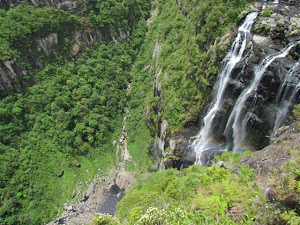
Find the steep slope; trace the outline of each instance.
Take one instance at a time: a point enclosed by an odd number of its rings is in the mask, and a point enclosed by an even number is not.
[[[232,43],[231,49],[223,60],[215,88],[213,101],[203,116],[203,123],[199,131],[185,140],[177,140],[176,134],[171,135],[172,143],[172,155],[182,156],[183,161],[196,161],[200,164],[208,165],[213,157],[227,151],[242,152],[246,150],[259,150],[268,145],[277,129],[285,123],[291,123],[293,119],[288,119],[294,104],[299,102],[299,20],[299,10],[297,6],[281,1],[279,5],[273,3],[258,15],[253,26],[254,33],[243,40],[247,42],[242,57],[238,57],[231,51],[242,45],[242,41]],[[240,36],[246,30],[241,24]],[[179,164],[178,159],[172,164]],[[257,5],[255,10],[260,11]],[[191,137],[192,144],[188,143]],[[231,61],[235,63],[233,67]]]
[[[102,1],[101,3],[97,2],[85,3],[82,10],[73,15],[68,12],[50,7],[44,7],[38,8],[33,6],[41,6],[45,4],[35,4],[32,6],[25,3],[16,4],[17,6],[6,11],[0,8],[0,41],[1,45],[0,52],[0,93],[5,96],[7,91],[14,90],[19,92],[36,82],[34,74],[37,70],[43,69],[50,64],[62,64],[79,56],[83,51],[99,40],[106,41],[112,41],[117,44],[128,37],[133,31],[141,18],[146,18],[148,15],[149,4],[143,1],[139,4],[128,2],[121,3],[114,1]],[[54,1],[40,1],[50,6],[58,4]]]
[[[17,83],[15,87],[32,85],[21,94],[7,93],[0,103],[0,136],[1,184],[1,199],[0,222],[4,224],[35,224],[46,223],[64,210],[76,215],[87,206],[95,186],[101,186],[106,179],[122,188],[128,187],[129,181],[121,182],[123,174],[145,173],[141,181],[137,183],[120,204],[117,214],[122,222],[150,224],[149,215],[163,215],[165,222],[175,222],[170,217],[187,224],[218,223],[230,224],[255,221],[261,223],[292,220],[293,213],[288,211],[286,219],[280,215],[268,216],[277,206],[266,208],[268,201],[255,185],[255,172],[248,166],[241,166],[236,175],[230,173],[239,156],[228,153],[220,157],[230,170],[213,165],[211,169],[193,166],[181,172],[173,169],[154,174],[147,180],[150,171],[161,170],[165,167],[183,167],[195,162],[195,154],[191,154],[189,139],[197,133],[200,120],[209,106],[221,61],[238,31],[236,27],[243,22],[248,13],[259,8],[259,4],[246,8],[250,1],[240,0],[197,1],[191,0],[152,2],[152,15],[149,19],[150,1],[107,1],[91,1],[84,10],[76,16],[53,8],[37,8],[23,4],[7,11],[1,11],[1,21],[16,23],[14,15],[27,15],[19,21],[35,20],[29,15],[42,13],[42,18],[48,10],[63,17],[68,24],[61,28],[61,22],[47,28],[47,20],[36,26],[20,26],[30,34],[23,39],[17,34],[17,43],[10,43],[11,39],[4,35],[3,64],[3,81],[10,73],[21,75],[21,81],[10,79]],[[253,66],[269,52],[276,52],[286,46],[286,42],[298,35],[298,26],[294,26],[281,40],[280,34],[299,22],[292,16],[291,24],[287,23],[279,30],[271,24],[266,31],[264,23],[270,18],[274,22],[278,16],[272,7],[261,14],[255,26],[256,37],[245,49],[250,54],[255,46],[250,72],[246,70],[245,84],[251,81]],[[274,66],[259,95],[262,105],[272,106],[272,101],[263,95],[273,83],[272,77],[274,73],[277,87],[282,79]],[[236,82],[232,82],[227,95],[234,95],[234,99],[221,109],[219,116],[229,113],[237,97],[236,93],[241,93],[244,86],[236,86]],[[299,57],[298,52],[299,44],[295,47],[281,69],[285,73]],[[261,149],[268,141],[264,133],[256,135],[251,144]],[[258,122],[260,126],[255,126],[251,133],[267,131],[254,116],[250,122]],[[120,173],[107,179],[108,172],[116,163]],[[78,38],[82,41],[83,49],[97,40],[102,39],[85,52],[81,53]],[[16,62],[31,69],[22,74],[22,69],[14,69],[12,63]],[[98,203],[86,210],[90,217],[97,209]],[[59,29],[68,30],[70,36],[59,36]],[[267,118],[268,113],[259,109],[255,113]],[[30,82],[24,83],[23,76],[30,72]],[[240,64],[235,71],[236,75],[245,68]],[[297,182],[296,169],[290,182]],[[80,207],[73,208],[72,204],[78,199]],[[57,47],[58,40],[63,40],[65,44]],[[224,127],[224,122],[218,122],[216,127]],[[100,223],[103,217],[98,216],[95,223]],[[59,1],[50,1],[59,8]],[[41,6],[38,1],[30,1],[35,5]],[[108,189],[115,185],[109,184],[103,188]],[[259,36],[263,34],[271,37],[266,38]],[[56,223],[65,222],[59,218]],[[38,61],[27,61],[32,58]],[[11,32],[7,28],[5,34]],[[210,154],[209,161],[214,157]]]
[[[57,58],[52,55],[48,57],[55,62],[44,61],[42,69],[35,70],[31,77],[34,84],[21,94],[10,92],[1,99],[0,140],[1,176],[0,191],[1,199],[0,224],[39,224],[47,222],[63,209],[63,204],[73,198],[82,198],[81,192],[86,189],[97,173],[97,182],[103,180],[100,178],[107,175],[107,171],[115,165],[116,151],[117,146],[112,145],[113,140],[117,139],[122,131],[123,114],[125,109],[127,84],[130,79],[130,71],[143,39],[146,30],[144,18],[148,15],[149,1],[142,1],[138,4],[127,2],[107,1],[95,2],[88,8],[90,16],[86,22],[101,30],[107,31],[93,48],[85,51],[79,58],[70,62],[56,59],[65,57],[57,52]],[[14,35],[18,38],[16,44],[24,45],[24,50],[9,44],[8,48],[16,50],[12,57],[18,52],[28,60],[32,58],[27,55],[22,55],[22,51],[37,47],[31,40],[35,42],[43,31],[48,32],[58,27],[67,33],[68,27],[59,26],[64,22],[75,26],[79,17],[71,15],[63,11],[51,8],[36,8],[22,4],[14,8],[10,9],[5,16],[13,18],[2,18],[5,23],[15,22],[16,29],[7,29],[1,35]],[[122,28],[127,28],[130,36],[112,40]],[[21,34],[16,32],[20,27],[25,29],[28,35],[23,40]],[[47,21],[48,12],[53,12],[52,16],[58,20]],[[38,61],[43,57],[42,53],[37,55]],[[40,21],[37,15],[41,15],[44,20]],[[66,19],[56,17],[62,14]],[[103,17],[113,19],[103,21]],[[56,51],[54,46],[50,51]],[[53,23],[54,28],[48,24]],[[82,197],[85,201],[87,196]],[[5,77],[9,75],[4,72]]]
[[[246,5],[246,1],[204,1],[199,4],[195,1],[182,1],[178,2],[170,1],[159,1],[157,8],[154,12],[154,18],[133,70],[133,78],[131,84],[128,107],[131,115],[128,119],[127,127],[128,135],[128,148],[135,161],[141,161],[144,165],[147,152],[160,159],[160,154],[153,139],[159,140],[164,151],[168,146],[168,140],[163,140],[166,129],[168,134],[198,122],[199,113],[204,110],[204,106],[210,101],[215,76],[218,71],[218,65],[224,55],[230,43],[234,29],[230,29],[238,20],[238,15]],[[132,165],[128,167],[135,169]]]
[[[128,191],[119,204],[115,219],[101,215],[97,216],[94,220],[94,224],[101,224],[101,221],[109,221],[113,224],[176,224],[179,220],[180,224],[299,224],[299,162],[300,158],[299,151],[300,142],[298,124],[285,129],[276,140],[275,143],[252,155],[243,157],[237,154],[226,153],[219,157],[211,167],[193,166],[181,171],[171,169],[153,173],[149,176],[141,176],[132,189]]]
[[[208,168],[192,166],[180,172],[172,169],[149,175],[143,175],[140,179],[119,204],[115,219],[101,214],[95,218],[94,223],[128,224],[174,224],[178,222],[184,224],[299,224],[299,152],[299,131],[297,125],[293,125],[278,138],[274,139],[276,144],[271,145],[261,151],[242,159],[239,165],[235,166],[241,157],[227,152],[218,158],[219,162]],[[281,1],[277,9],[272,5],[259,15],[258,19],[254,26],[255,35],[246,48],[244,59],[235,69],[233,78],[225,95],[234,97],[223,105],[229,108],[220,108],[219,116],[227,114],[228,118],[236,102],[242,102],[241,107],[252,116],[246,121],[250,128],[251,137],[247,139],[247,144],[255,149],[261,149],[271,141],[267,135],[278,129],[276,125],[276,118],[281,109],[282,105],[278,103],[277,94],[281,95],[282,86],[286,86],[287,94],[281,99],[290,103],[286,107],[286,117],[290,112],[293,104],[299,100],[299,91],[298,87],[299,79],[299,68],[297,62],[299,58],[299,22],[299,10],[296,2]],[[169,156],[164,165],[172,167],[177,165],[188,159],[177,159],[183,156],[191,158],[187,151],[191,151],[189,138],[196,133],[194,127],[181,131],[173,133],[186,116],[178,117],[183,101],[176,101],[176,91],[181,90],[181,85],[189,82],[185,80],[177,86],[176,90],[170,91],[172,98],[163,95],[167,88],[171,89],[167,82],[169,79],[173,81],[172,85],[176,86],[176,80],[172,80],[172,76],[178,68],[179,63],[170,66],[172,73],[163,73],[163,69],[159,67],[159,63],[167,63],[166,59],[174,53],[172,47],[163,61],[160,54],[163,45],[159,41],[151,40],[152,49],[145,58],[149,64],[143,64],[138,71],[144,70],[146,75],[136,76],[140,79],[132,82],[132,92],[141,98],[138,104],[131,99],[131,111],[135,121],[130,121],[140,128],[135,134],[129,147],[142,141],[136,138],[141,134],[157,136],[157,141],[153,142],[154,149],[145,144],[143,148],[148,148],[155,154],[155,144],[162,152],[162,156]],[[243,101],[237,101],[240,94],[252,89],[258,92],[245,106]],[[215,128],[225,127],[228,119],[221,120],[215,121]],[[262,82],[258,85],[250,85],[255,80],[257,71]],[[176,55],[171,62],[176,62],[183,57],[184,53]],[[151,132],[147,131],[145,125],[139,121],[147,117],[147,126]],[[146,89],[141,89],[143,82],[152,82]],[[184,16],[186,8],[180,0],[181,7]],[[207,155],[208,161],[212,160],[215,154]],[[289,74],[294,74],[292,79],[286,81]],[[171,110],[166,106],[175,102]],[[258,11],[261,6],[257,5],[253,9]],[[172,3],[167,2],[168,7],[172,9]],[[134,82],[139,82],[138,86],[134,88]],[[145,106],[145,95],[149,103]],[[299,106],[295,113],[299,115]],[[173,119],[178,123],[174,126]],[[151,102],[151,97],[157,98]],[[164,70],[169,71],[168,65]],[[167,113],[173,114],[168,118]],[[138,109],[139,115],[134,113]],[[217,131],[211,133],[218,135]],[[144,104],[143,108],[137,107]],[[163,5],[159,9],[163,11]],[[195,158],[189,161],[194,162]],[[205,45],[201,47],[205,50]]]

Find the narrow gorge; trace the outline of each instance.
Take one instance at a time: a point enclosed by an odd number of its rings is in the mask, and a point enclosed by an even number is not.
[[[137,0],[103,0],[99,1],[81,0],[21,1],[9,0],[0,2],[0,172],[0,224],[109,224],[113,225],[132,224],[299,224],[300,208],[300,95],[300,2],[292,0],[268,1],[242,0]]]

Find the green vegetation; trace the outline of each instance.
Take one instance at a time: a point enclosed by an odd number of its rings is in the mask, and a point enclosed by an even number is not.
[[[179,7],[175,1],[158,1],[157,14],[152,23],[149,32],[145,41],[141,48],[140,54],[136,62],[133,71],[133,77],[130,94],[129,109],[131,113],[129,124],[129,138],[133,138],[136,132],[134,128],[142,126],[140,121],[146,120],[146,126],[154,137],[157,133],[158,129],[157,122],[167,119],[170,126],[171,132],[196,121],[199,115],[199,111],[209,99],[213,80],[218,71],[218,64],[223,57],[228,47],[229,41],[226,45],[221,40],[222,36],[229,30],[231,26],[237,23],[237,19],[239,14],[249,1],[238,0],[236,1],[214,1],[204,0],[200,1],[182,0]],[[161,94],[154,96],[153,90],[155,75],[162,88]],[[216,52],[216,58],[214,59],[210,56]],[[216,46],[213,45],[216,39]]]
[[[95,51],[88,51],[79,59],[64,66],[56,68],[52,66],[48,66],[35,76],[48,78],[44,81],[28,89],[25,95],[19,94],[13,94],[1,100],[1,131],[0,136],[2,145],[6,148],[1,148],[1,162],[5,172],[1,173],[1,196],[4,201],[1,210],[1,217],[15,216],[22,223],[37,223],[41,219],[46,221],[57,213],[53,210],[50,215],[46,213],[56,204],[72,194],[72,190],[81,179],[89,180],[98,168],[104,169],[113,165],[115,150],[111,145],[112,141],[120,136],[123,111],[126,101],[126,83],[129,78],[129,73],[135,52],[130,49],[129,44],[125,43],[117,46],[113,44],[100,44],[94,47]],[[84,178],[86,168],[93,173]],[[73,166],[79,162],[83,164],[80,169]],[[60,172],[64,170],[64,175],[60,178]],[[44,209],[45,213],[41,214],[40,209]],[[9,167],[12,161],[15,167]],[[31,212],[25,216],[23,212]],[[6,219],[6,223],[13,224]],[[9,208],[6,204],[12,204]]]
[[[27,89],[23,94],[11,93],[0,100],[0,159],[1,163],[0,186],[0,224],[44,224],[57,215],[57,210],[62,210],[59,206],[71,197],[75,188],[84,189],[86,185],[79,185],[90,181],[97,173],[103,176],[114,165],[116,147],[112,147],[112,142],[121,136],[122,120],[126,103],[126,86],[131,78],[130,72],[147,29],[143,20],[147,13],[148,8],[140,5],[150,1],[145,0],[136,5],[131,1],[102,1],[96,5],[102,7],[99,16],[103,13],[119,15],[114,8],[105,8],[107,3],[130,6],[134,4],[136,8],[129,9],[137,15],[135,22],[132,18],[126,18],[130,12],[122,16],[135,25],[130,31],[130,36],[117,45],[109,41],[100,42],[94,45],[92,49],[88,49],[76,60],[67,63],[62,60],[57,61],[45,62],[45,68],[30,75],[35,84]],[[35,39],[46,36],[49,32],[65,32],[81,24],[86,19],[73,16],[63,11],[50,8],[36,8],[23,4],[6,12],[1,11],[1,22],[0,37],[3,42],[1,53],[2,60],[12,57],[23,57],[21,53],[34,44]],[[113,24],[117,27],[121,24]],[[58,57],[64,58],[62,54]]]
[[[238,174],[234,175],[230,174],[229,170],[214,165],[210,168],[205,168],[201,166],[192,166],[182,172],[172,169],[152,174],[148,177],[142,176],[132,189],[128,191],[123,199],[118,205],[117,218],[124,224],[158,224],[174,224],[171,219],[179,219],[180,224],[215,224],[222,222],[222,224],[233,224],[237,218],[230,218],[230,209],[237,206],[242,209],[241,215],[236,215],[242,218],[238,221],[252,221],[256,214],[260,203],[253,204],[254,198],[262,198],[253,182],[255,175],[252,169],[242,167]],[[159,217],[151,216],[153,214],[164,215]],[[231,152],[226,155],[234,157]]]
[[[102,215],[97,215],[92,224],[110,224],[114,225],[119,224],[204,224],[298,224],[299,202],[300,193],[299,178],[299,156],[295,162],[291,162],[286,165],[284,171],[285,175],[278,179],[279,174],[273,174],[274,186],[272,190],[272,199],[266,199],[264,191],[257,187],[255,181],[256,175],[253,169],[247,166],[241,166],[240,169],[233,174],[227,169],[218,167],[215,163],[210,168],[205,168],[201,166],[192,166],[180,172],[173,169],[142,176],[140,178],[133,188],[127,192],[125,196],[118,205],[118,209],[116,213],[116,217],[109,217]],[[227,166],[236,164],[241,157],[227,152],[225,157],[221,156]],[[272,182],[271,176],[269,181]],[[298,152],[294,152],[300,156]]]
[[[293,113],[295,117],[298,122],[300,121],[300,104],[296,105],[295,104],[293,111]]]
[[[52,46],[54,52],[56,50],[62,59],[64,55],[63,48],[68,46],[67,40],[64,39],[64,34],[67,30],[73,32],[80,27],[81,24],[78,18],[64,11],[48,7],[38,9],[21,2],[19,6],[6,12],[1,9],[0,16],[0,60],[12,59],[13,57],[17,58],[21,58],[26,61],[27,51],[28,47],[36,47],[36,40],[39,38],[43,38],[53,32],[58,33],[58,41],[57,46]],[[41,58],[40,52],[34,56]]]
[[[271,15],[274,11],[275,7],[267,7],[263,12],[261,15],[261,17],[270,17]]]
[[[93,2],[77,16],[52,8],[36,8],[23,4],[6,11],[0,9],[0,60],[15,58],[27,67],[31,67],[26,50],[34,48],[32,56],[42,61],[44,69],[33,73],[29,78],[36,84],[21,94],[11,93],[0,100],[0,200],[0,224],[43,224],[56,216],[58,210],[62,210],[61,204],[71,198],[74,188],[86,188],[77,184],[87,182],[99,173],[103,176],[114,165],[116,148],[112,144],[113,140],[118,140],[122,133],[123,116],[127,116],[126,124],[128,147],[134,162],[126,162],[126,170],[144,174],[118,206],[117,218],[100,215],[95,218],[94,224],[173,224],[178,221],[182,224],[260,224],[298,221],[297,212],[290,210],[279,212],[274,204],[269,203],[254,182],[255,172],[248,167],[242,167],[234,174],[230,173],[240,159],[239,155],[225,154],[220,157],[228,170],[214,165],[210,168],[193,166],[180,172],[172,169],[149,175],[146,171],[153,166],[149,154],[152,142],[157,137],[160,123],[165,119],[169,122],[169,133],[195,122],[200,111],[210,98],[213,84],[219,63],[228,48],[230,35],[224,36],[238,21],[238,15],[250,1],[242,0],[200,0],[181,0],[180,6],[173,0],[159,0],[151,6],[157,13],[148,29],[144,20],[150,17],[150,0],[105,0]],[[74,43],[74,31],[91,33],[96,30],[101,32],[101,40],[75,60],[71,56],[71,48]],[[277,184],[278,201],[290,200],[286,193],[291,192],[299,198],[299,169],[296,163],[288,169],[287,177]],[[36,49],[36,39],[46,37],[52,33],[58,33],[58,43],[53,48],[58,56],[52,54],[48,56]],[[297,106],[294,114],[299,115]],[[113,38],[119,39],[115,45]],[[156,93],[152,90],[156,83]],[[129,112],[125,113],[126,106]],[[237,217],[234,210],[238,211]]]
[[[151,6],[150,1],[146,0],[133,1],[131,0],[118,1],[112,0],[103,1],[99,2],[98,1],[94,1],[89,5],[89,9],[88,20],[94,27],[98,27],[102,29],[106,34],[103,35],[113,35],[113,36],[117,35],[121,31],[118,29],[125,29],[124,32],[128,31],[138,23],[138,18],[143,18],[147,19],[149,16]],[[107,33],[108,30],[112,33]]]

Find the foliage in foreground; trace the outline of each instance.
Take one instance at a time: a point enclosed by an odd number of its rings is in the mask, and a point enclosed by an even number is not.
[[[182,213],[183,215],[181,224],[199,224],[203,223],[210,224],[219,223],[228,224],[232,224],[238,221],[250,221],[255,218],[256,212],[256,208],[260,208],[259,203],[253,203],[255,198],[263,198],[257,191],[256,187],[240,181],[239,175],[233,175],[226,169],[214,165],[210,168],[206,168],[199,166],[192,166],[180,172],[173,169],[151,174],[149,179],[138,182],[133,189],[128,192],[124,198],[118,205],[117,217],[126,224],[135,224],[143,218],[149,218],[144,224],[148,223],[152,220],[147,215],[152,207],[157,207],[161,213],[165,211],[169,214],[172,212],[179,216],[178,208],[185,209]],[[251,183],[253,180],[253,170],[247,168],[243,176],[251,177]],[[159,224],[175,224],[174,221],[168,221],[167,217]],[[241,210],[236,216],[230,211],[236,208]]]
[[[272,187],[273,193],[272,198],[266,199],[265,192],[255,185],[256,176],[254,170],[247,166],[243,166],[235,174],[231,174],[229,170],[214,165],[208,168],[200,166],[192,166],[180,172],[173,169],[160,172],[154,173],[147,177],[141,177],[132,189],[128,191],[117,207],[116,217],[107,217],[101,215],[96,216],[93,224],[172,224],[287,224],[299,224],[299,192],[300,188],[299,183],[299,165],[297,160],[300,160],[299,153],[296,152],[296,162],[290,162],[285,167],[283,176],[278,176]],[[220,158],[228,165],[235,165],[237,161],[232,164],[232,158],[238,159],[241,156],[227,153]],[[295,205],[290,205],[292,201]],[[107,222],[103,222],[104,217]],[[98,220],[103,223],[97,223]]]

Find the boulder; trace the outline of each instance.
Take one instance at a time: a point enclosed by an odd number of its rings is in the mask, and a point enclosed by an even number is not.
[[[87,191],[86,192],[85,197],[89,198],[94,192],[94,185],[92,182],[89,186]]]

